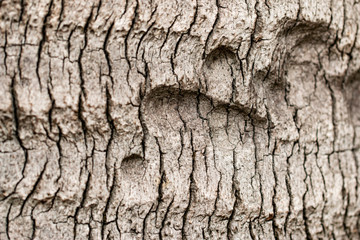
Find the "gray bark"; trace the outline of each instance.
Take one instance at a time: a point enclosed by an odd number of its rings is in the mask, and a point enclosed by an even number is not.
[[[116,0],[82,1],[58,0],[0,0],[0,239],[293,239],[360,239],[359,163],[360,159],[360,3],[355,0],[298,0],[294,1],[266,0],[188,0],[178,1]]]

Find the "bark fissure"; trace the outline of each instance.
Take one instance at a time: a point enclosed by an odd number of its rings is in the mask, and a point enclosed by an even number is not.
[[[47,12],[44,18],[41,34],[42,34],[42,37],[40,41],[38,50],[37,55],[36,70],[36,74],[37,76],[40,89],[42,89],[41,77],[39,73],[39,69],[41,57],[41,55],[43,48],[44,44],[46,41],[47,34],[46,31],[46,27],[48,20],[48,19],[51,15],[51,11],[53,4],[53,0],[50,0],[49,7]]]
[[[5,222],[6,235],[9,240],[11,239],[10,236],[10,232],[9,234],[10,228],[10,215],[12,207],[13,204],[11,202],[10,205],[6,215]]]
[[[63,0],[0,0],[0,79],[3,84],[0,88],[0,221],[0,239],[48,238],[129,239],[202,239],[314,239],[323,238],[354,239],[359,237],[359,105],[359,16],[360,4],[346,0],[321,2],[302,0],[280,3],[268,0],[235,2],[227,0],[201,1],[153,1],[126,0],[121,3],[98,0],[82,2]]]
[[[287,234],[287,230],[289,219],[292,213],[293,201],[291,186],[290,181],[291,176],[290,169],[291,165],[290,160],[292,157],[294,153],[295,146],[298,145],[298,141],[294,142],[292,146],[290,155],[288,157],[287,155],[286,164],[287,162],[286,171],[286,176],[285,180],[287,192],[289,196],[288,213],[286,214],[284,226],[284,233]]]
[[[135,4],[134,14],[131,21],[130,29],[128,30],[126,35],[124,39],[124,48],[125,58],[127,62],[129,69],[131,69],[131,62],[129,58],[128,47],[128,41],[129,37],[133,30],[135,26],[135,24],[137,17],[137,13],[139,5],[139,4],[138,0],[136,0],[136,6]]]
[[[323,173],[323,171],[319,164],[318,159],[319,149],[320,149],[318,137],[318,128],[316,131],[316,145],[315,160],[317,168],[318,168],[322,178],[322,180],[324,187],[324,191],[322,194],[322,199],[324,203],[323,206],[321,213],[321,218],[320,220],[323,233],[326,234],[326,231],[324,221],[324,213],[327,201],[326,195],[325,194],[327,193],[327,189],[325,177]]]
[[[91,174],[92,173],[88,172],[87,179],[85,184],[85,188],[83,191],[82,197],[79,206],[76,207],[75,212],[73,217],[74,221],[74,230],[73,228],[74,236],[74,240],[76,239],[77,234],[77,230],[76,228],[79,223],[78,217],[79,213],[79,212],[84,206],[89,189],[90,186]],[[89,235],[90,236],[91,236],[90,232]]]
[[[101,236],[103,240],[104,238],[105,232],[105,228],[108,223],[109,223],[108,220],[107,214],[110,212],[108,210],[111,204],[114,197],[114,190],[117,185],[117,179],[116,168],[114,171],[112,183],[110,187],[109,194],[108,198],[107,198],[105,207],[103,211],[103,214],[101,226]],[[115,169],[115,166],[114,167]],[[116,222],[116,219],[115,220]]]
[[[278,235],[279,227],[276,222],[277,212],[277,205],[276,201],[277,195],[278,178],[278,176],[275,167],[275,152],[277,148],[277,143],[275,138],[275,141],[272,153],[272,169],[274,177],[275,183],[274,187],[273,188],[273,194],[272,201],[273,211],[272,221],[272,225],[274,237],[276,240],[279,239],[279,233]]]
[[[193,134],[192,130],[190,130],[190,140],[192,155],[192,159],[191,172],[189,178],[190,182],[189,187],[189,200],[184,212],[182,219],[182,225],[181,234],[183,238],[188,239],[188,237],[186,233],[186,229],[188,221],[188,216],[191,206],[191,205],[194,200],[195,196],[194,196],[196,189],[196,185],[194,177],[194,172],[196,171],[195,167],[196,155],[197,152],[194,147]]]
[[[165,45],[166,44],[170,34],[170,32],[175,23],[180,15],[178,15],[180,14],[176,15],[174,19],[167,30],[164,40],[160,47],[159,54],[160,58],[161,56],[162,50]]]
[[[108,75],[110,78],[110,82],[111,80],[112,85],[114,85],[114,82],[112,74],[112,67],[110,58],[110,54],[108,50],[107,50],[110,34],[111,36],[112,31],[115,21],[113,21],[110,25],[105,36],[103,47],[103,49],[108,68]]]
[[[215,19],[212,26],[210,31],[206,38],[204,46],[204,51],[202,56],[204,60],[205,59],[207,54],[206,52],[208,47],[208,43],[214,32],[216,26],[219,20],[220,10],[220,5],[219,0],[216,0],[216,6],[217,10],[216,14]]]
[[[23,167],[21,171],[22,176],[20,180],[16,182],[12,192],[0,200],[2,201],[6,200],[6,199],[16,192],[18,185],[22,182],[25,177],[25,172],[29,159],[28,153],[29,149],[25,147],[19,133],[20,129],[19,123],[19,119],[18,104],[16,95],[15,84],[15,76],[13,76],[11,82],[11,97],[12,103],[13,115],[15,126],[14,132],[15,137],[19,144],[24,154],[24,162]]]
[[[159,239],[162,240],[163,238],[163,233],[165,226],[166,221],[172,205],[174,201],[174,197],[173,197],[166,209],[164,216],[161,222],[161,226],[159,232]]]
[[[154,20],[150,25],[142,36],[141,36],[137,45],[136,52],[135,54],[136,58],[137,58],[141,44],[144,39],[148,34],[155,24],[156,22],[156,20]],[[157,11],[157,7],[155,7],[154,12],[153,10],[150,17],[150,21],[149,19],[150,22],[156,12]]]
[[[46,167],[48,163],[48,159],[47,159],[39,175],[32,188],[30,192],[26,197],[22,203],[19,213],[17,217],[21,216],[22,215],[26,204],[36,191],[39,184],[42,179],[42,177],[46,169]]]
[[[304,154],[303,159],[304,157],[303,168],[305,173],[305,177],[303,181],[305,185],[306,189],[302,197],[303,207],[303,211],[302,211],[304,223],[305,229],[306,238],[307,240],[311,240],[312,238],[309,228],[309,224],[308,221],[309,215],[307,211],[306,202],[306,197],[309,191],[309,186],[307,182],[308,177],[310,178],[309,174],[306,167],[307,157],[306,148],[304,148],[304,150],[303,148]]]
[[[114,184],[113,182],[111,186],[112,187],[109,187],[110,167],[111,167],[109,161],[110,163],[110,157],[111,145],[113,141],[114,137],[116,133],[116,129],[115,126],[114,121],[111,116],[111,112],[110,109],[111,105],[110,100],[111,102],[111,96],[108,87],[108,85],[106,85],[106,109],[105,114],[106,112],[107,121],[109,125],[110,129],[110,136],[108,141],[107,142],[105,157],[106,161],[105,162],[106,173],[107,175],[106,182],[106,186],[111,189]],[[115,176],[115,174],[116,170],[114,166],[114,171],[113,175]]]

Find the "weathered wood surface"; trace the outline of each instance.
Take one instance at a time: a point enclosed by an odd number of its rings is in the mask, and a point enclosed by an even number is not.
[[[359,183],[360,139],[360,2],[352,0],[301,0],[297,1],[265,0],[196,0],[134,1],[0,0],[0,239],[292,239],[359,239],[360,213]]]

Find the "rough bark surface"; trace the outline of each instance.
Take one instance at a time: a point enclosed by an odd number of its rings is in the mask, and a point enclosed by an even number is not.
[[[360,3],[355,0],[164,0],[100,0],[96,1],[44,0],[0,0],[0,239],[331,239],[360,239],[360,168]]]

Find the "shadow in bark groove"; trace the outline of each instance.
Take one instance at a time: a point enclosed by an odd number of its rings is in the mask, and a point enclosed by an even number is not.
[[[144,171],[143,159],[140,155],[136,154],[133,154],[129,156],[124,158],[121,163],[121,167],[120,167],[123,173],[130,177],[133,176],[141,176]]]
[[[360,127],[360,70],[350,76],[348,80],[345,84],[345,91],[346,97],[348,104],[348,109],[351,115],[351,119],[354,126],[355,127]]]
[[[254,147],[254,133],[261,135],[266,134],[267,128],[267,119],[263,119],[257,115],[255,109],[248,109],[230,102],[228,98],[223,101],[214,101],[211,95],[190,91],[182,91],[168,87],[160,87],[151,91],[144,100],[144,118],[149,134],[147,146],[150,146],[151,138],[158,146],[151,151],[158,150],[156,154],[146,154],[148,166],[153,166],[152,170],[147,167],[147,171],[153,171],[158,187],[159,196],[156,200],[156,219],[161,218],[165,211],[168,224],[164,226],[163,233],[181,228],[177,234],[183,237],[200,237],[204,234],[211,238],[220,238],[225,237],[235,231],[232,226],[243,224],[248,221],[248,217],[258,213],[261,204],[259,188],[259,176],[254,151],[258,151],[259,162],[262,161],[262,156],[266,150]],[[239,198],[251,203],[245,210],[241,204],[235,204],[236,199],[235,192],[239,192]],[[247,216],[239,223],[239,214]],[[172,207],[170,211],[166,209],[171,200]],[[180,216],[182,220],[182,226],[179,226]],[[253,223],[254,227],[259,223]],[[207,229],[206,233],[202,229]]]

